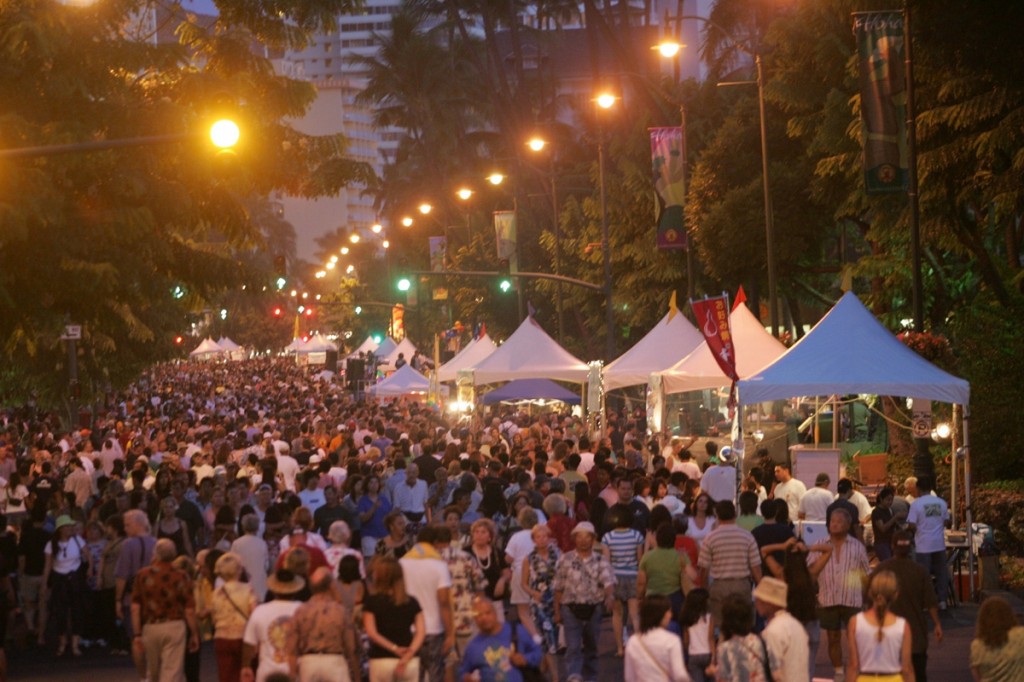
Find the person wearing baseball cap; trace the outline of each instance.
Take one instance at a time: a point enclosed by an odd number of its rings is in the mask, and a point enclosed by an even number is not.
[[[790,682],[809,682],[809,654],[808,635],[803,625],[786,610],[788,593],[788,587],[786,583],[774,577],[764,577],[753,591],[755,607],[758,613],[768,621],[762,635],[765,644],[779,662],[778,678]]]
[[[597,643],[604,610],[609,610],[612,605],[615,577],[609,560],[602,553],[594,551],[596,532],[593,524],[585,521],[576,525],[571,532],[576,548],[562,555],[557,562],[553,583],[555,612],[555,622],[564,624],[567,648],[565,658],[568,682],[598,679]]]

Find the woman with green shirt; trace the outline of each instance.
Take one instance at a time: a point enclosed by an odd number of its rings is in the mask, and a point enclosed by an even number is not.
[[[637,594],[640,599],[650,595],[663,595],[668,597],[672,605],[673,619],[677,615],[683,603],[683,593],[684,577],[689,576],[690,580],[696,581],[697,575],[687,555],[675,550],[675,532],[671,523],[662,523],[655,531],[656,548],[647,552],[640,561],[637,585]]]

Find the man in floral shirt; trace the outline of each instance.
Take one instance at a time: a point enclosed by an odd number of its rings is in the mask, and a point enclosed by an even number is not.
[[[596,536],[595,527],[589,522],[580,522],[572,531],[576,549],[565,554],[558,561],[553,583],[556,622],[564,624],[567,649],[565,658],[569,682],[578,682],[597,679],[597,645],[603,611],[611,609],[615,582],[613,570],[607,558],[603,554],[594,551]]]
[[[457,666],[466,649],[466,645],[475,633],[475,627],[473,601],[476,596],[484,594],[487,583],[480,565],[466,552],[452,542],[451,530],[447,527],[435,523],[434,528],[435,536],[433,542],[441,557],[447,563],[451,577],[451,586],[450,590],[453,627],[455,632],[456,645],[448,658],[448,667]]]

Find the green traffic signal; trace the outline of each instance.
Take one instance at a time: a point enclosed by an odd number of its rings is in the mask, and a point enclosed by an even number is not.
[[[399,291],[406,292],[411,289],[411,281],[408,277],[404,277],[399,279],[397,283],[397,287]]]
[[[499,281],[499,288],[502,293],[508,293],[512,288],[512,283],[510,279],[505,278]]]

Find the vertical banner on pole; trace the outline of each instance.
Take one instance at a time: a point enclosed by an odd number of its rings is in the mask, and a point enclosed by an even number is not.
[[[587,382],[586,405],[588,428],[588,433],[595,433],[600,429],[604,429],[604,416],[603,405],[604,401],[603,380],[603,361],[593,361],[588,364],[588,377]]]
[[[664,407],[663,403],[662,376],[659,374],[650,374],[649,378],[646,396],[646,405],[648,432],[657,435],[662,433],[664,426],[663,421]]]
[[[430,268],[432,272],[443,272],[445,269],[445,264],[447,260],[447,241],[445,237],[439,236],[431,236],[429,240]],[[440,279],[435,279],[432,288],[432,300],[448,300],[448,289]]]
[[[903,14],[898,11],[860,12],[853,14],[853,27],[858,49],[861,97],[862,140],[864,151],[865,190],[869,194],[885,194],[906,192],[909,184],[909,159],[906,124],[907,100],[907,87],[905,67],[906,43]]]
[[[395,304],[392,309],[391,332],[390,337],[399,343],[405,337],[404,316],[404,306],[401,304]]]
[[[685,225],[684,207],[686,187],[685,176],[685,137],[682,127],[660,127],[650,129],[650,136],[654,187],[657,212],[657,248],[662,249],[689,249],[688,237]]]
[[[495,211],[493,215],[497,248],[497,260],[507,260],[509,264],[509,273],[518,273],[518,256],[516,222],[516,216],[515,211]]]

